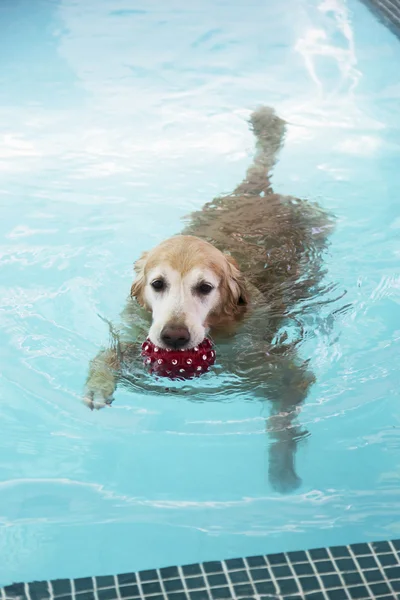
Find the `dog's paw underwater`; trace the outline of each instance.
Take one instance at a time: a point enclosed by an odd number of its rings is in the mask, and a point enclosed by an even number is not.
[[[145,366],[151,374],[159,376],[167,377],[171,379],[188,379],[199,376],[208,371],[215,361],[216,354],[211,340],[205,338],[199,345],[193,348],[189,349],[174,350],[161,348],[155,345],[148,339],[142,344],[142,354]]]

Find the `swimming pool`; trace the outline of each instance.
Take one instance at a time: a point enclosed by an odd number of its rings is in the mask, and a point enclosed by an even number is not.
[[[399,125],[398,121],[400,44],[359,2],[289,0],[283,8],[274,3],[203,2],[190,5],[181,1],[138,3],[108,0],[13,2],[6,0],[1,4],[2,56],[0,104],[3,139],[0,152],[2,220],[0,278],[1,316],[0,557],[0,586],[15,581],[105,574],[168,565],[387,538],[399,534],[399,412],[397,408],[399,336]],[[275,190],[318,201],[339,218],[326,261],[331,298],[342,297],[321,310],[304,315],[305,335],[301,353],[311,360],[317,379],[300,417],[312,435],[298,448],[297,467],[304,483],[293,495],[281,496],[270,488],[267,477],[266,406],[236,393],[222,401],[194,402],[180,397],[143,395],[120,389],[112,409],[91,413],[80,402],[88,361],[108,335],[97,313],[115,319],[130,287],[132,263],[141,251],[179,230],[181,217],[237,183],[248,163],[253,144],[245,121],[251,108],[260,103],[272,105],[289,123],[288,136],[273,178]]]

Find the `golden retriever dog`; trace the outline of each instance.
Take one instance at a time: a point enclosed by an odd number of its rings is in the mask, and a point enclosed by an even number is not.
[[[306,362],[298,356],[297,341],[285,342],[284,327],[298,302],[314,295],[322,276],[321,259],[332,221],[323,210],[306,201],[273,193],[269,177],[284,138],[285,124],[269,107],[261,107],[252,114],[250,122],[256,141],[256,150],[253,163],[248,169],[245,178],[230,195],[217,198],[190,216],[182,234],[166,240],[143,254],[134,265],[136,275],[115,343],[98,354],[91,363],[86,384],[85,401],[91,408],[100,408],[112,402],[117,383],[130,377],[140,379],[142,369],[140,347],[146,337],[161,348],[193,348],[208,335],[215,341],[219,368],[222,373],[233,373],[241,380],[248,396],[271,401],[272,410],[267,427],[271,440],[269,451],[269,478],[274,488],[281,492],[291,491],[301,483],[295,469],[295,451],[298,440],[306,434],[296,424],[296,416],[314,378]],[[194,394],[202,379],[191,382]]]

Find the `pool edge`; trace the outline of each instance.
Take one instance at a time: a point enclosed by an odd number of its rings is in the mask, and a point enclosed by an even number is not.
[[[282,599],[331,600],[400,600],[400,539],[279,553],[169,567],[115,575],[89,576],[82,578],[45,581],[13,584],[0,589],[0,600],[226,600],[278,600]]]

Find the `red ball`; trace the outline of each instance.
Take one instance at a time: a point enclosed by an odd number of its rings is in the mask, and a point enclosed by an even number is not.
[[[191,349],[175,350],[166,349],[156,346],[148,339],[142,344],[142,355],[144,358],[144,363],[150,373],[172,379],[186,379],[199,376],[207,371],[215,362],[215,353],[212,342],[206,337],[199,345]]]

